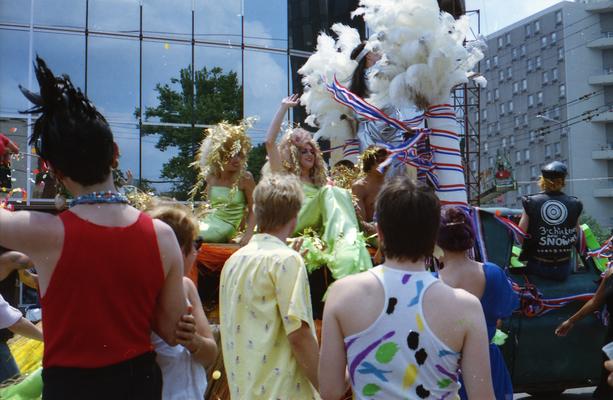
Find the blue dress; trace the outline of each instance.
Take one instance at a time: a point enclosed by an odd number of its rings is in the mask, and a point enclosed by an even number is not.
[[[490,345],[490,361],[492,380],[496,400],[513,400],[513,390],[511,378],[501,352],[497,345],[490,343],[495,334],[497,320],[509,317],[512,313],[519,305],[519,299],[517,294],[513,291],[510,283],[504,271],[499,267],[492,263],[484,263],[483,268],[486,282],[485,289],[480,301],[484,312]],[[468,399],[464,386],[463,384],[459,393],[462,400]]]

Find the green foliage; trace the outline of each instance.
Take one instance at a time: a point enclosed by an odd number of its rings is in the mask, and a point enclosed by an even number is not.
[[[210,125],[223,121],[237,123],[242,117],[242,89],[236,72],[224,73],[221,68],[215,67],[209,70],[205,67],[195,72],[192,80],[192,67],[181,69],[178,78],[172,78],[169,84],[158,83],[155,88],[160,106],[147,108],[144,113],[144,119],[158,118],[161,123],[189,123]],[[162,166],[161,177],[174,181],[172,191],[169,195],[181,200],[187,200],[190,189],[196,181],[197,171],[189,165],[193,162],[202,137],[202,129],[189,127],[157,126],[145,125],[142,130],[143,135],[159,134],[159,139],[155,147],[164,153],[170,147],[176,147],[179,153]]]
[[[580,218],[579,221],[580,224],[587,224],[590,228],[596,238],[601,245],[610,237],[610,232],[608,232],[604,229],[602,227],[593,217],[587,214],[583,213]]]
[[[263,143],[253,147],[248,155],[247,169],[251,172],[256,182],[258,182],[261,176],[261,170],[266,162],[266,157],[267,155],[265,146]]]

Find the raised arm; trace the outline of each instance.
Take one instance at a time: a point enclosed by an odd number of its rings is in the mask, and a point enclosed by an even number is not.
[[[247,223],[245,231],[243,237],[241,238],[240,245],[243,246],[247,244],[250,240],[254,232],[255,227],[256,223],[255,219],[255,215],[253,211],[253,193],[255,186],[255,182],[253,176],[248,171],[243,179],[242,191],[244,192],[247,204]]]
[[[183,276],[183,258],[175,235],[172,229],[160,220],[154,219],[154,224],[157,237],[158,246],[165,273],[165,279],[158,300],[154,314],[153,329],[165,342],[172,346],[177,345],[176,329],[183,314],[187,313],[187,305],[184,292],[182,280]]]
[[[268,129],[265,144],[270,165],[271,171],[275,173],[279,173],[283,172],[282,161],[280,153],[276,142],[283,120],[288,109],[297,106],[299,103],[299,96],[295,94],[283,99]]]

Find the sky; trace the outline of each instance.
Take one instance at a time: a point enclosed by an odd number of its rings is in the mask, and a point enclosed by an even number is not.
[[[481,35],[487,35],[514,23],[562,1],[563,0],[466,0],[466,6],[467,10],[481,9]]]

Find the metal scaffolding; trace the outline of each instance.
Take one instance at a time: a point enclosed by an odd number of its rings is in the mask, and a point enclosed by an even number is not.
[[[467,84],[459,85],[452,90],[452,104],[460,126],[461,146],[468,200],[471,205],[480,205],[481,181],[481,177],[479,172],[481,169],[481,126],[479,117],[473,117],[480,113],[481,97],[481,89],[472,79]],[[472,40],[477,40],[480,33],[480,10],[470,10],[465,13],[470,18],[476,18],[477,33]],[[476,72],[480,73],[480,64]]]

